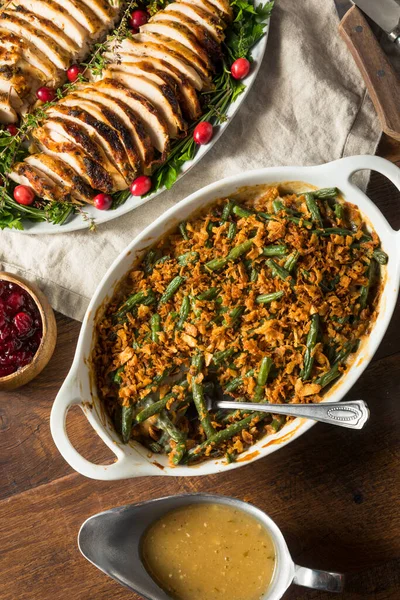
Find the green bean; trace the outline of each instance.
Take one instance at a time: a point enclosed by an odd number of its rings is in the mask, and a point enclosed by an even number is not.
[[[287,253],[287,246],[283,244],[281,245],[271,245],[264,248],[262,252],[264,256],[285,256]]]
[[[163,448],[158,442],[152,441],[148,443],[147,446],[152,452],[158,454],[162,452]]]
[[[252,211],[238,205],[235,205],[232,210],[233,213],[240,218],[247,218],[256,214]]]
[[[284,295],[284,291],[276,291],[278,292],[273,292],[271,293],[258,295],[256,298],[256,303],[259,304],[267,304],[273,301],[279,300]]]
[[[216,258],[206,263],[206,268],[213,271],[218,270],[222,268],[230,261],[236,260],[238,258],[249,251],[253,244],[253,240],[247,240],[233,248],[226,257],[222,258]]]
[[[275,213],[278,213],[282,211],[285,211],[285,206],[283,202],[280,198],[276,198],[272,203],[273,208]]]
[[[152,416],[161,412],[166,406],[171,399],[177,398],[179,392],[170,392],[161,399],[147,406],[136,415],[135,419],[138,424],[143,422]],[[188,388],[188,383],[186,378],[178,383],[174,384],[174,386],[183,388],[184,390]]]
[[[312,220],[316,223],[321,227],[323,227],[323,224],[319,208],[315,199],[314,195],[311,193],[306,193],[304,194],[305,198],[305,201],[308,209],[311,215]]]
[[[312,194],[315,198],[322,199],[328,199],[335,198],[339,193],[339,192],[338,188],[334,187],[332,188],[322,188],[318,190],[313,191]]]
[[[131,312],[134,307],[141,304],[148,306],[153,303],[156,299],[153,291],[150,289],[146,291],[140,291],[130,296],[119,309],[114,316],[120,323],[124,318],[128,312]]]
[[[237,226],[235,222],[230,222],[229,225],[227,234],[227,238],[230,240],[233,240],[236,234],[237,228]]]
[[[223,223],[227,221],[228,221],[234,207],[234,203],[229,200],[228,200],[224,206],[221,217]]]
[[[218,295],[221,289],[216,287],[212,287],[197,296],[196,297],[197,300],[202,301],[214,300]]]
[[[272,359],[269,357],[263,357],[261,362],[259,371],[257,379],[257,383],[254,394],[253,398],[253,402],[257,403],[261,402],[264,392],[269,373],[273,363]]]
[[[150,322],[151,334],[151,338],[154,343],[158,343],[158,334],[161,330],[161,318],[159,314],[158,313],[154,313],[151,317]]]
[[[151,274],[157,254],[157,250],[151,249],[146,253],[144,260],[143,261],[143,269],[146,274]]]
[[[352,352],[356,350],[356,345],[359,345],[357,340],[356,344],[352,343],[347,343],[343,349],[339,353],[335,362],[331,369],[315,380],[315,382],[323,388],[330,384],[334,380],[341,376],[341,371],[340,373],[339,368],[344,362]]]
[[[182,301],[182,302],[179,313],[179,319],[176,325],[176,329],[180,330],[182,329],[189,315],[190,311],[190,300],[189,296],[185,296]]]
[[[229,394],[237,389],[244,383],[243,379],[246,378],[251,377],[255,374],[253,368],[245,373],[244,378],[240,376],[233,379],[226,385],[224,389],[225,393]]]
[[[316,313],[311,316],[310,326],[306,342],[306,349],[304,357],[304,365],[302,370],[300,374],[302,380],[304,381],[310,378],[311,373],[314,361],[313,352],[316,345],[319,329],[319,315]]]
[[[181,222],[179,225],[179,229],[182,236],[184,240],[188,241],[189,239],[189,235],[188,237],[186,226],[186,222]]]
[[[294,224],[308,228],[313,226],[312,222],[302,217],[297,217],[288,215],[284,217],[291,222],[295,223]]]
[[[235,353],[235,349],[233,348],[228,348],[228,349],[218,352],[215,353],[212,360],[214,364],[218,366],[219,365],[224,362],[229,358]]]
[[[354,236],[353,232],[349,230],[344,228],[332,227],[327,227],[327,228],[316,230],[312,230],[312,232],[321,237],[327,237],[331,235],[350,236]]]
[[[173,296],[185,280],[185,277],[180,276],[178,275],[169,283],[166,289],[162,295],[159,301],[159,305],[163,304],[169,301]]]
[[[110,374],[114,383],[118,385],[122,383],[121,373],[124,371],[125,367],[126,366],[121,366],[115,371],[111,373]]]
[[[218,446],[238,434],[244,429],[254,422],[255,423],[266,418],[269,415],[261,412],[255,412],[240,421],[231,425],[225,429],[219,431],[211,436],[204,442],[193,448],[188,451],[184,460],[185,463],[197,458],[201,456],[204,451],[211,446]]]
[[[284,264],[283,268],[287,270],[290,273],[294,270],[297,264],[300,254],[296,249],[292,254],[289,255]]]
[[[196,318],[199,318],[202,314],[202,310],[198,308],[196,308],[196,298],[194,297],[190,297],[191,307],[194,314]]]
[[[370,289],[375,275],[375,263],[372,259],[367,269],[366,274],[368,280],[367,285],[361,286],[360,295],[360,312],[366,308]]]
[[[286,421],[286,416],[282,415],[278,415],[277,417],[273,419],[270,425],[274,430],[276,432],[278,432],[282,426]]]
[[[197,262],[200,256],[198,252],[194,251],[190,251],[186,253],[179,256],[178,256],[177,260],[178,264],[182,266],[186,266],[190,263]]]
[[[289,278],[292,283],[293,279],[290,273],[283,267],[282,267],[276,263],[273,259],[268,259],[266,262],[267,266],[271,269],[272,274],[274,277],[278,277],[285,281]]]
[[[128,406],[122,406],[121,429],[121,434],[123,443],[128,443],[130,439],[133,419],[134,409],[133,405]]]
[[[169,255],[165,255],[155,261],[154,266],[154,267],[158,265],[162,265],[163,264],[169,260],[171,260],[171,256]]]
[[[256,282],[258,278],[258,272],[256,268],[254,266],[251,270],[250,275],[250,281],[252,282]]]
[[[388,256],[383,250],[379,249],[375,249],[373,252],[373,257],[378,263],[382,265],[386,265],[388,261]]]
[[[198,413],[200,422],[207,438],[209,438],[215,434],[215,430],[212,424],[210,415],[208,413],[204,396],[204,390],[202,382],[197,382],[197,375],[201,372],[203,364],[203,356],[199,353],[193,356],[191,366],[192,381],[191,381],[193,400]]]
[[[236,306],[229,314],[229,319],[224,319],[223,324],[224,327],[231,327],[235,326],[240,319],[245,310],[245,306]]]
[[[159,415],[156,421],[156,426],[169,436],[169,438],[175,442],[176,446],[172,450],[172,455],[171,459],[172,463],[176,465],[180,462],[183,457],[186,450],[186,437],[184,433],[176,427],[174,423],[169,418],[165,411],[162,411]]]
[[[279,221],[274,216],[268,213],[261,211],[262,212],[258,212],[257,215],[258,216],[268,221]]]
[[[338,202],[336,202],[334,206],[334,212],[337,219],[337,220],[342,221],[344,220],[344,207],[342,203]]]

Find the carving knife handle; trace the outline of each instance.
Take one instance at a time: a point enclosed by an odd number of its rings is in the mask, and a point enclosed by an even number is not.
[[[371,30],[362,12],[354,5],[345,15],[339,25],[339,31],[346,43],[363,77],[379,118],[382,129],[388,136],[400,141],[400,82],[394,70]]]

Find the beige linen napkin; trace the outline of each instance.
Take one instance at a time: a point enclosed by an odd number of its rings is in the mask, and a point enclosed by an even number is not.
[[[170,190],[127,215],[98,228],[97,232],[86,231],[68,234],[29,236],[12,231],[0,232],[0,265],[2,269],[16,273],[36,282],[48,296],[54,308],[75,319],[82,319],[90,298],[109,265],[136,234],[172,205],[203,186],[223,177],[256,168],[277,165],[304,165],[319,164],[348,155],[374,152],[380,135],[378,122],[361,77],[348,50],[338,34],[338,20],[332,0],[318,0],[278,0],[274,9],[266,54],[256,82],[233,122],[219,141],[199,164]]]

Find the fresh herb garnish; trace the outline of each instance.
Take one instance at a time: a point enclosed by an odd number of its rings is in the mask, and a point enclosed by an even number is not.
[[[251,60],[251,48],[263,35],[274,4],[272,0],[254,7],[252,0],[231,0],[234,16],[232,24],[227,28],[222,50],[225,57],[220,70],[213,79],[214,88],[211,92],[201,93],[200,98],[203,110],[201,117],[190,125],[186,138],[172,142],[170,152],[165,162],[156,169],[152,175],[152,188],[149,195],[164,187],[170,189],[177,179],[184,163],[194,158],[197,148],[192,135],[197,124],[202,121],[211,121],[215,126],[227,120],[226,114],[229,107],[244,90],[246,85],[230,77],[229,65],[239,58],[244,57]],[[73,215],[79,214],[89,222],[89,229],[95,229],[94,220],[87,215],[81,206],[69,202],[51,202],[40,199],[36,200],[32,206],[23,206],[16,203],[12,196],[15,185],[7,176],[14,164],[29,154],[25,143],[34,128],[40,126],[46,118],[46,110],[69,92],[74,90],[76,85],[86,80],[85,76],[89,70],[92,77],[99,77],[107,66],[107,60],[104,54],[109,44],[120,41],[132,35],[128,23],[132,10],[138,6],[137,0],[125,1],[126,8],[118,26],[107,38],[104,42],[96,44],[90,60],[84,64],[85,70],[79,76],[76,82],[66,84],[57,90],[56,100],[42,105],[32,112],[27,114],[21,121],[17,135],[11,137],[7,130],[0,131],[0,229],[11,228],[23,230],[23,221],[46,221],[59,225],[66,223]],[[152,15],[164,8],[169,0],[148,0],[146,9]],[[130,195],[129,189],[114,193],[113,209],[124,203]]]

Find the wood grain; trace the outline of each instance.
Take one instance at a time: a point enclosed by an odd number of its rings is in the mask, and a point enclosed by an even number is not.
[[[382,130],[389,136],[400,141],[400,82],[392,66],[371,30],[362,12],[355,6],[345,14],[339,26],[339,31],[346,43],[363,77],[381,123]]]
[[[51,438],[48,423],[52,402],[71,365],[80,324],[57,314],[59,336],[55,353],[45,370],[30,384],[18,390],[0,394],[0,569],[1,573],[0,600],[126,600],[138,598],[98,571],[81,556],[77,548],[76,539],[81,523],[92,514],[111,507],[181,492],[207,491],[234,496],[252,502],[270,514],[282,529],[295,561],[300,565],[347,572],[346,592],[337,597],[343,600],[400,600],[400,513],[398,499],[400,480],[398,431],[400,426],[400,337],[398,333],[400,306],[398,302],[395,315],[375,358],[362,377],[348,394],[348,399],[364,398],[370,406],[372,417],[365,430],[354,432],[319,424],[292,444],[267,458],[232,472],[200,478],[144,478],[110,483],[88,480],[72,471],[57,451]],[[111,457],[108,450],[94,433],[77,408],[69,413],[68,427],[72,441],[79,451],[91,460],[101,462]],[[370,196],[395,228],[400,228],[400,195],[381,175],[373,174],[369,189]],[[293,587],[285,594],[285,600],[324,600],[334,596],[305,588]],[[379,151],[400,162],[400,146],[383,138]]]

